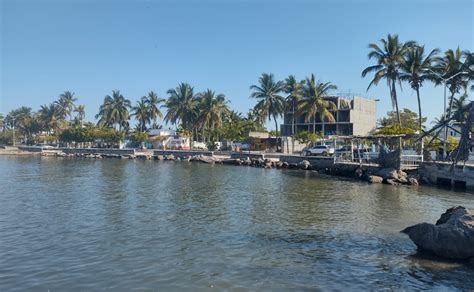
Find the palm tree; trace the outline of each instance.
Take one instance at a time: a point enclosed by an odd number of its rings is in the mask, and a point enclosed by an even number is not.
[[[83,123],[85,116],[85,105],[77,105],[79,106],[75,107],[74,112],[78,113],[77,114],[77,118],[79,121],[81,128],[83,127]]]
[[[132,115],[136,117],[134,118],[138,121],[139,125],[140,132],[142,132],[146,129],[146,125],[150,123],[151,121],[151,117],[149,113],[149,109],[147,105],[146,100],[147,99],[143,98],[139,101],[137,101],[137,105],[132,108]]]
[[[129,124],[128,122],[129,118],[129,110],[131,107],[131,102],[122,95],[119,90],[115,90],[112,92],[112,96],[108,95],[104,97],[103,104],[99,107],[99,112],[96,116],[96,118],[99,118],[99,126],[115,127],[117,124],[120,131],[123,128],[128,128]]]
[[[465,55],[465,60],[463,65],[464,69],[463,70],[468,73],[468,82],[470,82],[474,83],[474,52],[466,51],[462,53]],[[470,88],[470,89],[474,91],[474,84],[472,84]]]
[[[208,89],[203,92],[198,94],[197,97],[199,100],[199,111],[198,122],[201,127],[203,132],[207,130],[209,133],[221,125],[224,116],[230,113],[224,94],[216,94],[213,90]],[[209,136],[209,142],[211,139]]]
[[[454,100],[455,94],[459,93],[461,89],[467,87],[467,76],[463,73],[465,68],[462,60],[463,54],[458,47],[454,52],[452,49],[447,50],[443,58],[441,58],[436,66],[436,70],[440,73],[442,78],[437,78],[437,84],[441,84],[444,80],[446,86],[450,92],[448,112],[447,115],[447,119],[451,118],[452,107]]]
[[[5,128],[5,121],[4,123],[5,118],[3,114],[1,112],[0,114],[0,130],[2,130],[2,132]]]
[[[30,107],[21,106],[20,108],[10,111],[4,119],[3,123],[4,123],[3,127],[12,129],[13,125],[19,133],[25,137],[30,137],[33,131],[34,121],[34,113]]]
[[[425,80],[434,80],[435,78],[432,71],[433,69],[434,62],[438,60],[437,55],[440,51],[437,49],[432,50],[429,54],[425,56],[424,46],[415,45],[408,48],[400,65],[400,80],[408,82],[413,90],[415,91],[417,96],[418,106],[419,129],[422,130],[422,115],[420,93],[420,88]]]
[[[165,122],[169,122],[173,124],[181,123],[183,129],[190,131],[194,130],[195,126],[195,122],[197,117],[197,107],[198,103],[196,98],[194,94],[194,90],[192,86],[186,83],[181,83],[174,89],[170,89],[166,92],[169,96],[166,102],[167,112],[164,118]]]
[[[143,98],[148,108],[149,119],[153,120],[153,125],[155,126],[156,124],[156,120],[159,116],[159,118],[163,118],[163,115],[159,108],[161,106],[158,106],[166,101],[167,100],[158,97],[158,96],[155,92],[151,91],[150,91],[147,96],[144,96]]]
[[[284,93],[285,87],[285,83],[282,81],[274,81],[274,75],[272,74],[263,73],[259,80],[259,85],[253,85],[249,88],[254,91],[251,93],[250,97],[255,98],[259,100],[255,106],[256,111],[261,114],[262,117],[269,120],[273,117],[275,124],[275,128],[277,134],[278,132],[277,118],[283,114],[285,106],[285,98],[279,94]]]
[[[302,88],[302,94],[303,98],[299,101],[297,115],[300,115],[306,112],[305,121],[307,124],[313,116],[313,133],[316,133],[316,114],[319,114],[322,122],[322,134],[325,135],[325,119],[331,122],[335,121],[334,117],[330,110],[335,110],[337,107],[334,102],[324,99],[331,90],[336,90],[338,87],[330,82],[324,83],[316,80],[314,74],[311,74],[311,76],[306,78],[305,83]]]
[[[452,117],[456,122],[463,123],[467,120],[469,110],[468,105],[468,96],[467,94],[463,94],[458,98],[454,98],[453,105],[452,109],[453,113]]]
[[[77,100],[74,96],[75,93],[69,91],[65,91],[65,92],[59,95],[59,99],[55,103],[60,106],[59,107],[58,109],[58,113],[63,119],[67,116],[69,116],[69,121],[72,121],[72,113],[75,107],[74,102],[78,101]]]
[[[378,85],[379,81],[383,79],[386,79],[390,92],[393,107],[395,108],[399,125],[401,128],[401,123],[396,90],[396,82],[399,81],[399,68],[408,47],[412,46],[416,43],[412,42],[403,43],[399,42],[398,35],[393,35],[388,34],[387,39],[381,39],[382,48],[374,43],[369,44],[370,51],[368,55],[368,59],[375,59],[376,64],[368,67],[362,71],[362,77],[364,77],[370,73],[374,73],[374,76],[367,89],[368,91],[372,85]]]
[[[48,133],[55,132],[56,132],[59,127],[59,123],[63,118],[63,109],[61,109],[56,103],[52,103],[48,105],[41,105],[40,109],[38,112],[38,118],[41,123]]]
[[[285,93],[289,95],[286,98],[286,108],[292,112],[291,117],[292,115],[292,135],[296,134],[295,133],[295,115],[296,107],[298,103],[302,96],[302,87],[304,83],[304,79],[303,81],[297,81],[294,75],[289,75],[285,80]]]

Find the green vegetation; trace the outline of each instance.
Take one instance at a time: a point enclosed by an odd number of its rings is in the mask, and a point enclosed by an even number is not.
[[[300,131],[295,135],[295,139],[301,143],[302,143],[306,144],[310,142],[314,144],[317,140],[321,138],[321,136],[315,133],[313,133],[306,131]]]
[[[448,49],[443,56],[439,56],[439,49],[433,49],[429,53],[425,54],[425,47],[414,41],[400,42],[398,36],[389,34],[386,39],[380,39],[381,46],[373,43],[369,44],[370,51],[367,58],[375,60],[376,64],[365,68],[362,72],[362,77],[366,77],[369,74],[373,73],[373,77],[367,88],[368,91],[372,85],[377,85],[381,80],[385,80],[389,88],[390,95],[397,119],[399,128],[414,128],[410,125],[405,125],[398,107],[398,103],[396,87],[397,82],[401,87],[402,82],[407,82],[416,93],[418,108],[418,129],[423,129],[423,122],[427,120],[422,116],[422,107],[420,94],[420,90],[425,81],[429,81],[437,85],[442,85],[447,87],[450,93],[449,100],[449,105],[445,119],[452,118],[453,109],[456,99],[455,95],[461,93],[461,90],[467,91],[469,83],[474,80],[474,58],[473,53],[466,51]],[[474,91],[474,84],[470,87]]]
[[[270,132],[270,136],[280,136],[277,120],[286,112],[290,113],[292,129],[295,139],[306,143],[315,141],[325,133],[325,122],[334,122],[332,111],[337,105],[326,99],[337,87],[333,83],[318,81],[313,73],[301,81],[291,74],[285,80],[277,80],[273,74],[263,73],[255,85],[250,86],[250,98],[257,101],[248,113],[241,113],[231,110],[229,102],[225,95],[208,89],[198,93],[189,83],[181,83],[167,91],[167,98],[162,98],[152,91],[138,99],[134,104],[118,90],[114,90],[111,95],[105,96],[96,117],[98,121],[96,125],[86,121],[86,106],[77,104],[78,100],[73,91],[65,91],[59,95],[56,101],[43,105],[36,111],[29,107],[21,107],[13,110],[6,115],[0,115],[0,144],[13,144],[13,129],[15,129],[15,138],[23,143],[32,144],[40,142],[61,142],[70,144],[93,143],[101,145],[117,144],[127,137],[137,143],[148,140],[147,131],[152,128],[157,129],[163,127],[158,124],[159,119],[175,127],[180,134],[187,137],[192,141],[207,141],[212,149],[214,141],[225,139],[242,142],[255,142],[256,148],[260,147],[257,142],[248,140],[248,133],[252,131],[266,131],[264,124],[267,120],[275,122],[275,129]],[[413,41],[403,42],[399,40],[398,35],[389,35],[378,43],[369,44],[368,58],[374,61],[373,65],[362,70],[362,76],[373,75],[367,90],[383,81],[387,83],[394,110],[379,121],[380,128],[375,133],[384,134],[411,134],[421,131],[426,120],[422,115],[421,88],[428,82],[446,87],[449,92],[449,107],[446,114],[439,121],[451,118],[459,122],[465,121],[467,114],[467,93],[469,89],[474,90],[474,53],[451,48],[441,55],[439,49],[425,50],[424,46]],[[397,86],[406,82],[416,94],[418,109],[416,113],[408,109],[398,110]],[[313,122],[312,133],[296,131],[296,118],[304,116],[305,122]],[[322,125],[322,132],[317,134],[316,125],[319,115]],[[137,122],[133,130],[129,127],[131,117]],[[341,107],[350,107],[342,102]]]

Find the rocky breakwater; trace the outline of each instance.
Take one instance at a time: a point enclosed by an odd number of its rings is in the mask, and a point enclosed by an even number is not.
[[[426,251],[445,258],[454,259],[469,260],[474,263],[474,215],[466,208],[459,206],[460,207],[451,208],[441,215],[436,224],[422,223],[411,226],[401,231],[409,236],[409,238],[413,241],[420,251]]]
[[[288,168],[288,163],[268,159],[258,158],[252,158],[246,157],[248,158],[240,159],[241,158],[233,159],[226,159],[222,160],[222,164],[230,165],[245,166],[261,168],[270,169],[275,168],[279,169],[284,168]]]
[[[370,183],[383,183],[391,185],[419,185],[419,177],[415,175],[410,175],[403,171],[390,168],[386,168],[375,171],[365,171],[359,168],[355,172],[356,177],[367,181]]]

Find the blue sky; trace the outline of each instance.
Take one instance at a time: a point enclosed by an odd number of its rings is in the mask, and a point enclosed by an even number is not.
[[[75,92],[80,104],[86,104],[87,119],[93,119],[104,96],[117,89],[134,102],[151,90],[166,98],[166,89],[174,87],[180,82],[189,82],[199,91],[209,88],[223,93],[229,98],[234,109],[245,112],[256,103],[249,96],[249,86],[256,83],[261,73],[270,71],[280,80],[292,73],[301,79],[313,72],[323,81],[331,81],[339,87],[338,92],[356,93],[381,100],[377,109],[379,118],[392,108],[387,88],[384,83],[365,92],[370,78],[361,79],[361,71],[372,63],[367,59],[368,43],[377,41],[389,33],[399,33],[401,40],[416,40],[430,49],[437,47],[443,50],[459,46],[463,49],[474,50],[474,0],[436,0],[386,1],[382,0],[288,1],[216,1],[156,1],[0,0],[1,35],[0,112],[5,113],[24,104],[36,109],[42,104],[50,103],[66,89]],[[425,85],[421,91],[424,110],[430,119],[442,113],[442,88]],[[416,110],[416,97],[408,86],[404,85],[400,97],[400,106]]]

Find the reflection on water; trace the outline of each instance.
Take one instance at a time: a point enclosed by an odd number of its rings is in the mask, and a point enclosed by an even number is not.
[[[474,289],[474,268],[469,265],[436,260],[416,254],[415,246],[399,231],[409,225],[424,221],[434,222],[446,208],[457,205],[474,208],[473,195],[420,187],[416,188],[374,185],[325,177],[309,172],[285,170],[270,170],[216,165],[108,159],[103,161],[21,157],[0,157],[0,290],[48,290],[150,289],[159,287],[169,289],[198,288],[239,289],[292,289],[341,289],[352,287],[358,289],[425,289],[442,288]]]

